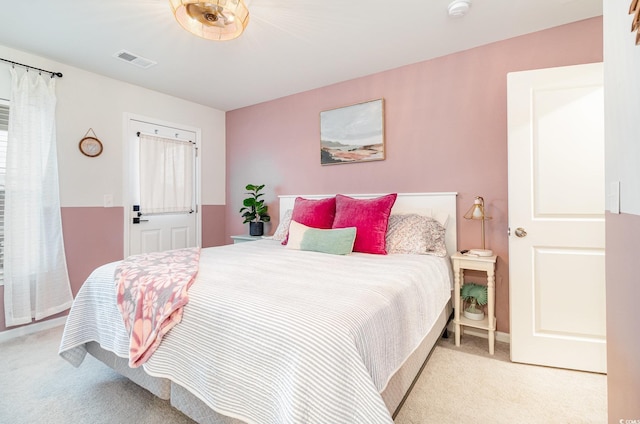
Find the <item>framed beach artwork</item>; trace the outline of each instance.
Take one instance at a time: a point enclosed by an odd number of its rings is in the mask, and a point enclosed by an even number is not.
[[[384,98],[320,112],[321,165],[326,165],[385,160],[384,126]]]

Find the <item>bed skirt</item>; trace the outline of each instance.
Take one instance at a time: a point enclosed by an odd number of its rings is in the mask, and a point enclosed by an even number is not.
[[[97,342],[90,342],[86,344],[87,352],[117,372],[158,397],[165,400],[169,400],[171,391],[171,381],[163,378],[152,377],[145,372],[142,367],[134,368],[129,367],[128,360],[120,357],[109,351],[102,349]]]

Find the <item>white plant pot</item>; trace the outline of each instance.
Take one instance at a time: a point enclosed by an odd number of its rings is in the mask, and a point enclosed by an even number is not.
[[[479,321],[483,320],[485,315],[483,311],[473,312],[469,312],[471,311],[464,310],[463,313],[466,318]]]

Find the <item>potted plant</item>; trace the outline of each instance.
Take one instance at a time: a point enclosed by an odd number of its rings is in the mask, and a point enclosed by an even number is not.
[[[248,184],[245,188],[249,196],[243,200],[243,206],[239,211],[244,219],[243,223],[250,223],[250,236],[260,236],[264,234],[264,222],[270,222],[270,217],[268,214],[268,206],[264,204],[264,200],[260,199],[264,194],[260,192],[266,185],[258,185]]]
[[[474,320],[480,320],[484,319],[484,313],[482,309],[477,307],[478,305],[482,306],[486,305],[488,301],[487,286],[473,283],[466,283],[461,288],[461,298],[468,306],[464,310],[464,317]]]

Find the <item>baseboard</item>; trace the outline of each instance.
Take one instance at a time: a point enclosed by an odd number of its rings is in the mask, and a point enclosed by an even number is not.
[[[0,343],[14,339],[23,336],[46,330],[59,326],[64,325],[66,321],[67,316],[64,316],[52,319],[38,322],[27,325],[22,326],[14,329],[6,330],[0,333]]]
[[[488,331],[465,326],[464,330],[464,334],[466,334],[487,339],[488,339]],[[496,331],[495,336],[496,341],[507,343],[510,343],[510,334],[502,332]],[[452,321],[448,324],[447,328],[450,333],[453,338],[455,334],[455,328]]]

